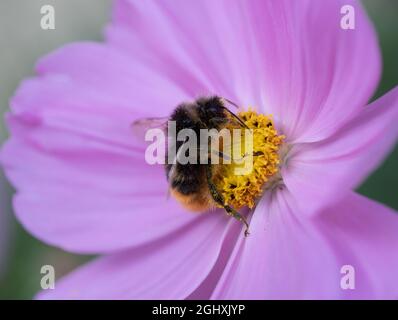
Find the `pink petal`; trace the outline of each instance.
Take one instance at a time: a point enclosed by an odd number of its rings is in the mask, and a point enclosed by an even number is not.
[[[144,157],[145,144],[134,138],[130,124],[138,117],[160,114],[166,116],[184,95],[170,83],[128,59],[124,54],[101,45],[89,43],[68,46],[43,59],[38,66],[41,77],[24,82],[11,102],[12,111],[8,118],[11,137],[2,150],[1,159],[7,175],[17,190],[14,203],[17,216],[25,227],[36,236],[46,242],[72,251],[93,253],[107,252],[141,244],[163,237],[195,220],[198,216],[185,212],[173,199],[166,201],[167,185],[163,167],[146,165]],[[160,95],[153,94],[154,87]]]
[[[342,128],[339,132],[323,142],[297,146],[296,150],[286,164],[283,173],[284,182],[290,191],[296,195],[299,204],[306,213],[314,213],[319,208],[326,205],[344,195],[346,191],[356,187],[366,178],[368,174],[378,167],[397,141],[398,135],[398,86],[384,96],[366,107],[358,117]]]
[[[344,290],[341,297],[356,299],[398,299],[398,278],[397,274],[398,266],[398,217],[397,212],[376,202],[354,193],[351,193],[340,202],[324,211],[316,220],[320,231],[330,242],[336,255],[340,258],[341,263],[345,265],[352,265],[355,269],[355,290]]]
[[[85,105],[81,100],[85,112],[94,111],[98,113],[113,111],[109,115],[122,114],[129,115],[132,111],[141,116],[167,116],[180,102],[190,98],[180,86],[164,75],[142,64],[130,55],[106,44],[90,42],[83,42],[64,46],[41,59],[36,66],[37,73],[45,78],[57,76],[57,79],[52,80],[54,86],[61,84],[75,86],[69,90],[77,90],[76,87],[85,92],[85,103],[89,99],[99,99],[112,105],[113,109],[104,110],[101,105]],[[45,96],[40,98],[45,100]]]
[[[355,115],[370,97],[378,81],[380,70],[380,60],[376,36],[361,6],[357,2],[344,0],[338,1],[266,1],[262,0],[244,1],[165,1],[159,2],[118,0],[114,13],[114,22],[108,27],[107,36],[110,43],[126,51],[142,64],[172,79],[192,95],[214,93],[228,97],[244,106],[256,106],[265,112],[273,113],[279,125],[290,141],[317,141],[327,137]],[[355,10],[356,30],[344,30],[340,28],[340,21],[343,16],[340,12],[342,5],[352,5]]]
[[[286,191],[279,191],[272,197],[268,195],[263,198],[256,209],[250,224],[250,235],[246,238],[240,238],[212,297],[214,299],[272,299],[325,298],[339,290],[339,269],[328,243],[309,220],[304,218],[294,208]]]
[[[54,290],[43,291],[38,297],[43,299],[183,299],[192,293],[201,283],[209,273],[219,257],[221,248],[230,231],[227,217],[219,212],[215,212],[202,218],[183,230],[174,234],[163,240],[155,242],[149,245],[100,258],[84,266],[57,282]]]
[[[63,137],[57,130],[50,131],[40,127],[39,133],[44,135],[44,139],[33,141],[23,141],[14,137],[3,147],[2,160],[8,176],[18,191],[14,199],[14,208],[17,216],[24,226],[36,236],[46,242],[72,251],[96,253],[124,248],[154,240],[172,232],[196,219],[197,216],[184,210],[172,199],[166,199],[167,182],[162,167],[150,167],[133,152],[129,155],[121,155],[103,145],[99,148],[89,140],[76,139],[75,135],[69,134]],[[58,148],[54,150],[44,145],[51,140],[45,139],[46,133],[56,135],[63,150]],[[35,129],[31,128],[32,136],[36,134]]]
[[[308,219],[296,208],[294,200],[286,191],[279,191],[272,200],[269,198],[261,202],[254,215],[251,224],[251,235],[246,239],[241,239],[213,295],[215,299],[367,299],[397,298],[398,294],[396,271],[398,267],[398,255],[396,251],[398,243],[398,217],[391,209],[353,193],[347,194],[341,202],[324,210],[315,220]],[[355,275],[355,289],[342,289],[340,283],[343,276],[342,267],[347,265],[354,267]]]

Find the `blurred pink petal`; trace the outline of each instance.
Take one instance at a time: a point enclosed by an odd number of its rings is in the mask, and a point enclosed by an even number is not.
[[[195,214],[188,213],[172,200],[166,198],[167,185],[162,168],[148,169],[144,161],[136,156],[123,156],[112,152],[112,148],[102,150],[90,145],[89,138],[86,143],[80,139],[73,140],[74,136],[70,133],[62,146],[70,146],[62,151],[54,150],[44,144],[50,140],[43,137],[34,141],[19,141],[13,138],[3,148],[2,160],[7,171],[8,177],[19,191],[14,200],[14,208],[18,217],[25,227],[43,241],[77,252],[98,253],[132,246],[156,239],[176,230],[197,218]],[[60,144],[64,141],[59,135],[48,130],[49,134],[58,136]],[[35,128],[29,128],[32,136],[35,136]],[[46,133],[40,128],[39,133]],[[17,169],[23,167],[22,171]]]
[[[278,199],[263,199],[253,216],[252,223],[251,236],[246,239],[241,238],[212,297],[216,299],[396,299],[398,295],[398,279],[396,272],[398,265],[398,257],[396,250],[398,243],[398,219],[394,211],[375,202],[353,193],[345,196],[343,200],[326,209],[315,219],[307,219],[295,206],[294,201],[286,191],[278,193]],[[340,282],[342,277],[341,268],[346,265],[351,265],[355,271],[355,289],[341,289]]]
[[[346,190],[356,188],[373,170],[377,168],[392,149],[397,141],[398,131],[398,86],[384,96],[364,108],[360,115],[342,128],[339,132],[322,142],[297,146],[297,152],[288,161],[283,170],[283,176],[284,182],[288,188],[298,198],[298,203],[304,212],[312,213],[321,207],[337,199],[345,194]]]
[[[177,0],[156,2],[119,0],[116,4],[113,23],[107,28],[107,38],[111,44],[123,49],[140,63],[169,77],[183,88],[194,85],[194,88],[186,88],[191,95],[214,93],[228,97],[244,106],[255,106],[264,112],[273,114],[289,141],[317,141],[329,136],[357,113],[370,98],[378,82],[380,71],[380,56],[375,33],[360,4],[352,0],[324,1],[319,5],[311,1],[296,1],[292,0],[268,1],[259,0],[245,1],[210,0],[194,1]],[[344,5],[352,5],[355,10],[356,30],[347,30],[340,29],[340,8]]]
[[[360,299],[398,299],[398,293],[398,256],[397,252],[398,242],[398,219],[396,211],[367,198],[354,193],[350,193],[334,206],[327,209],[315,220],[321,233],[326,237],[339,261],[345,265],[352,265],[355,269],[355,290],[345,290],[341,293],[341,298]]]
[[[212,214],[202,216],[199,220],[182,230],[166,238],[148,245],[100,258],[75,271],[57,283],[55,290],[44,291],[39,295],[39,299],[181,299],[186,297],[196,289],[209,273],[219,256],[223,254],[220,250],[230,230],[231,221],[217,211]]]
[[[170,109],[177,102],[167,101],[167,93],[173,99],[182,99],[175,88],[156,75],[142,74],[141,67],[134,68],[126,63],[124,55],[99,44],[70,45],[50,55],[39,63],[38,68],[43,76],[25,82],[12,100],[12,114],[7,117],[12,137],[3,148],[1,157],[8,176],[18,191],[14,203],[17,216],[32,233],[44,241],[71,251],[92,253],[105,252],[151,241],[174,231],[195,219],[195,215],[186,213],[172,200],[166,201],[167,185],[163,168],[146,164],[144,157],[145,143],[135,141],[130,124],[139,116],[154,114],[154,110],[143,106],[157,106]],[[166,85],[162,99],[147,92]]]
[[[339,290],[339,266],[327,241],[311,222],[295,209],[289,194],[286,190],[278,193],[273,197],[264,196],[253,215],[250,225],[250,236],[246,239],[242,237],[238,241],[230,260],[213,294],[212,299],[297,299],[326,298],[335,295]]]

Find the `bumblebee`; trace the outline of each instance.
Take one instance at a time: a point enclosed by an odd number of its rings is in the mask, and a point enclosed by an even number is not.
[[[170,188],[169,192],[182,206],[191,211],[204,212],[219,207],[224,208],[227,214],[242,222],[245,226],[245,236],[249,234],[247,221],[239,212],[225,202],[223,195],[219,192],[213,179],[218,173],[220,166],[209,161],[204,164],[199,162],[182,164],[177,159],[171,163],[165,160],[165,167],[166,175]],[[149,128],[163,125],[168,121],[174,121],[176,125],[176,134],[184,129],[191,129],[199,138],[201,129],[215,129],[219,131],[231,124],[236,127],[247,128],[245,124],[239,117],[226,107],[226,103],[238,108],[236,104],[229,100],[218,96],[212,96],[210,97],[201,97],[190,103],[183,103],[177,106],[169,117],[165,118],[149,118],[136,120],[133,124],[134,127],[142,127]],[[186,141],[175,141],[176,158],[178,158],[179,152]],[[201,151],[199,146],[196,151],[196,156],[198,160],[201,156]],[[222,150],[218,151],[220,159],[224,157]],[[168,159],[168,153],[165,158]]]

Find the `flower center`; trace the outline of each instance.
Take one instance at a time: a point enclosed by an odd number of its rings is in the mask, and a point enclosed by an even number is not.
[[[279,153],[279,149],[283,142],[284,136],[279,135],[270,116],[259,114],[254,111],[249,109],[238,114],[247,127],[252,130],[252,135],[250,135],[250,142],[248,145],[247,137],[242,131],[239,155],[243,158],[250,156],[252,163],[250,173],[239,175],[236,169],[244,165],[241,160],[239,163],[234,161],[230,164],[222,164],[220,169],[214,179],[216,185],[219,191],[222,195],[226,204],[238,209],[246,206],[250,208],[254,207],[256,200],[263,192],[266,184],[278,173],[280,160]],[[231,148],[237,148],[236,144],[232,143]],[[250,149],[252,156],[248,155],[247,149]]]

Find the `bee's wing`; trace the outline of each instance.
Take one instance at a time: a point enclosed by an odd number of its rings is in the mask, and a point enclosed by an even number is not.
[[[165,130],[167,126],[168,117],[150,117],[148,118],[143,118],[135,120],[131,125],[132,131],[135,137],[143,141],[144,141],[146,132],[151,129],[159,128],[163,130]]]
[[[157,128],[161,129],[165,131],[167,127],[167,122],[169,119],[169,117],[150,117],[146,118],[143,118],[135,120],[131,125],[132,130],[134,137],[144,142],[146,133],[148,130]],[[166,198],[168,199],[170,195],[170,186],[167,190]]]

